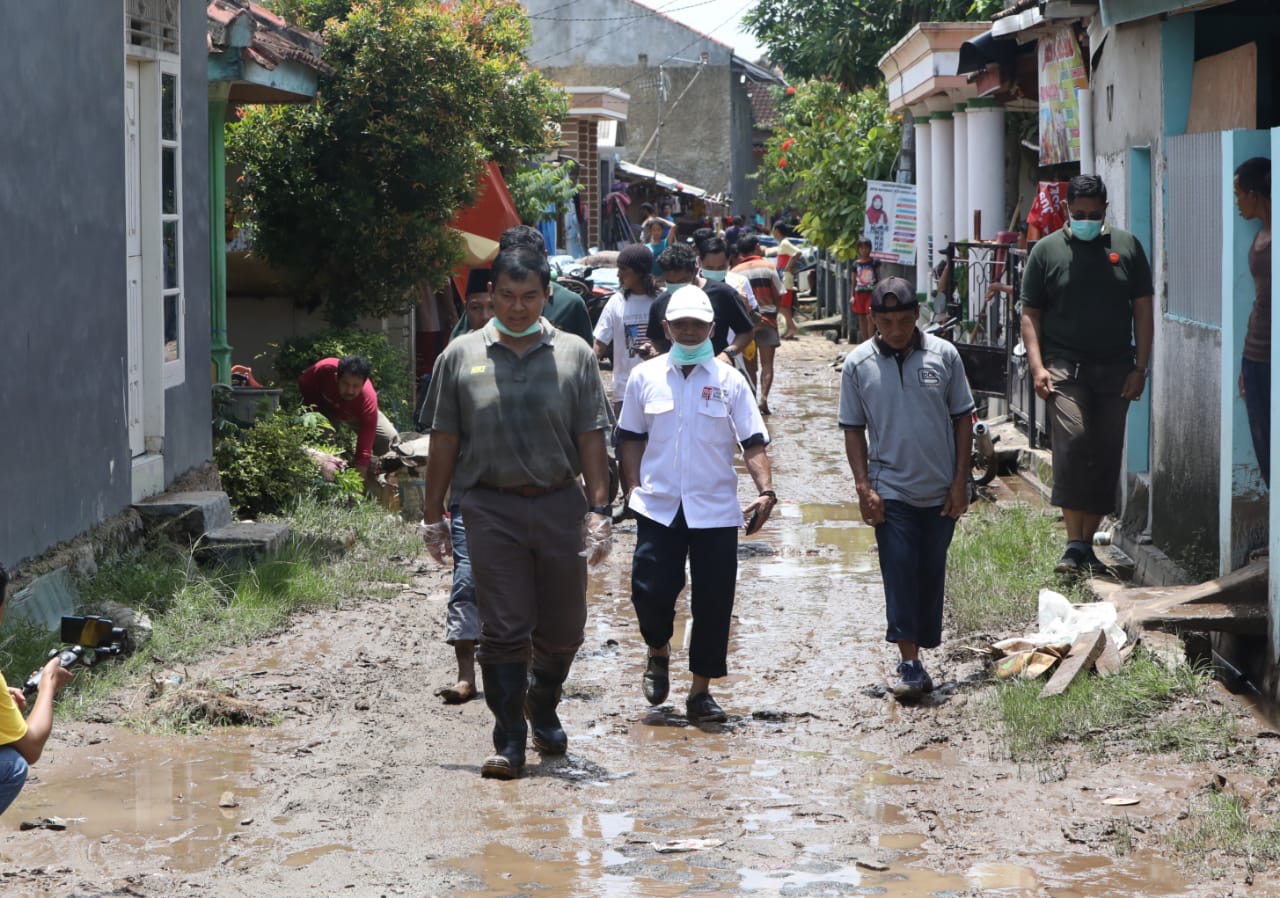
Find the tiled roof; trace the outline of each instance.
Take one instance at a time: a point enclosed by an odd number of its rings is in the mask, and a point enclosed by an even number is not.
[[[749,87],[754,128],[771,129],[777,121],[777,113],[770,90],[769,85],[759,82],[750,82]]]
[[[208,34],[207,42],[209,53],[226,52],[229,48],[228,37],[238,18],[247,17],[252,30],[252,43],[240,50],[246,57],[265,69],[274,69],[284,60],[296,61],[324,75],[331,75],[336,70],[322,59],[323,41],[318,35],[288,24],[284,19],[249,0],[211,0],[207,5]]]

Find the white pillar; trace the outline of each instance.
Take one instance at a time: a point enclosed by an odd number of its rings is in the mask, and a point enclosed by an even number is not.
[[[955,198],[954,193],[954,175],[952,157],[954,150],[954,131],[951,111],[933,113],[930,124],[932,179],[932,194],[931,198],[933,250],[930,266],[935,264],[953,235]]]
[[[1093,127],[1093,106],[1090,88],[1077,89],[1077,94],[1081,156],[1080,160],[1081,174],[1096,175],[1097,171],[1095,155]]]
[[[981,212],[981,237],[988,240],[994,239],[997,231],[1005,229],[1009,223],[1005,218],[1005,136],[1004,109],[991,100],[982,98],[969,101],[966,113],[968,145],[968,199],[971,210]]]
[[[926,294],[930,291],[929,269],[929,258],[932,208],[931,199],[932,180],[930,122],[923,114],[917,113],[914,120],[915,171],[917,193],[916,289],[918,293]]]
[[[964,103],[957,103],[954,113],[954,133],[953,176],[955,204],[954,213],[953,239],[957,241],[967,241],[972,235],[972,220],[968,184],[968,155],[966,107]]]

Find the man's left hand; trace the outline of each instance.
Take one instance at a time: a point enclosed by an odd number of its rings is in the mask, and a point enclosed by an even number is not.
[[[1123,388],[1121,392],[1121,397],[1130,401],[1135,401],[1141,398],[1145,385],[1146,375],[1142,372],[1135,369],[1128,374],[1125,380]]]
[[[27,703],[24,693],[21,689],[14,687],[8,687],[9,693],[19,711],[25,710]]]
[[[941,515],[946,517],[961,518],[969,508],[969,484],[967,480],[954,482],[950,488],[942,510]]]

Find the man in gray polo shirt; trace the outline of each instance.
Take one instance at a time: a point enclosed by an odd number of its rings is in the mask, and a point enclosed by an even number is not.
[[[916,326],[918,306],[914,285],[897,277],[884,279],[873,292],[870,310],[879,335],[851,350],[843,366],[838,421],[844,431],[846,450],[864,523],[874,526],[886,599],[887,641],[897,643],[900,655],[893,692],[900,700],[916,700],[934,687],[919,658],[919,650],[940,645],[946,559],[956,520],[967,511],[971,448],[971,415],[975,406],[957,349],[950,343],[922,333]]]
[[[534,748],[545,754],[564,754],[568,742],[556,711],[563,683],[583,638],[586,616],[587,566],[607,558],[611,543],[605,434],[610,422],[606,398],[594,354],[584,341],[555,329],[541,314],[549,293],[550,275],[546,257],[526,247],[501,252],[491,268],[494,317],[482,329],[454,340],[437,362],[428,400],[434,411],[424,507],[424,540],[431,555],[442,563],[451,553],[450,531],[444,515],[446,489],[465,517],[481,630],[477,651],[486,702],[495,717],[494,753],[482,765],[483,776],[504,779],[518,777],[525,763],[526,719],[532,724]]]

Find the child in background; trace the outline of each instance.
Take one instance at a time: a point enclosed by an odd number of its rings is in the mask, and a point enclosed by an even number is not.
[[[798,330],[794,318],[794,308],[796,300],[796,280],[794,271],[798,264],[800,252],[798,248],[790,239],[796,234],[791,227],[780,220],[773,225],[772,234],[779,242],[776,259],[777,268],[782,281],[784,292],[780,299],[779,313],[786,332],[782,339],[789,340],[798,340]]]
[[[872,241],[864,237],[857,242],[858,253],[854,263],[851,309],[857,323],[860,343],[871,339],[874,332],[871,314],[871,299],[872,293],[879,279],[879,261],[872,258]]]

